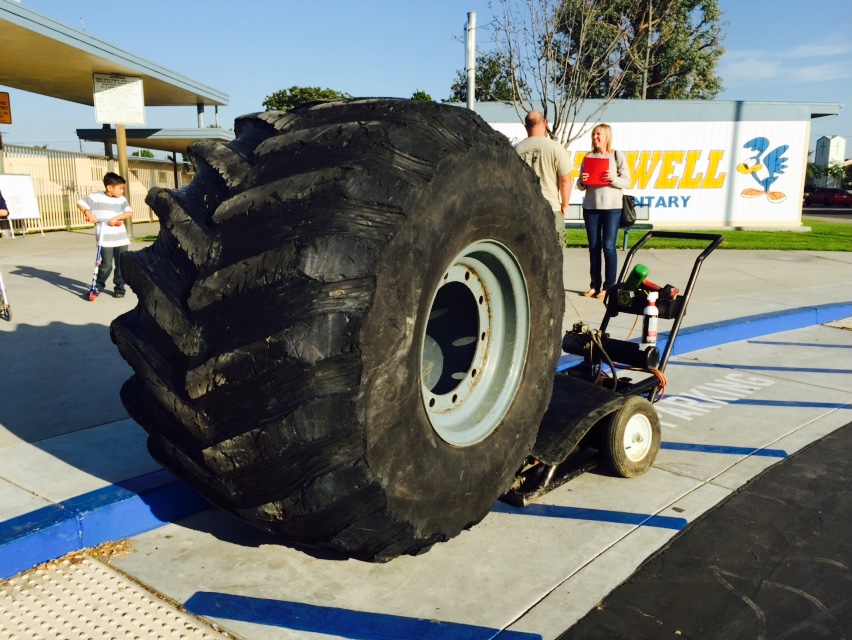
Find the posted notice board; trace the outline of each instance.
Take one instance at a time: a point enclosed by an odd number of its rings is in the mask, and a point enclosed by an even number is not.
[[[93,80],[94,89],[93,93],[96,121],[102,123],[141,125],[145,124],[143,81],[141,77],[135,77],[116,74],[109,74],[93,73]]]
[[[41,218],[31,176],[23,174],[0,174],[0,190],[6,202],[9,213],[9,219],[37,219]]]

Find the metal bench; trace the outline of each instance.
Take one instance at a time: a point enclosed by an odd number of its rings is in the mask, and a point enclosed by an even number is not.
[[[622,243],[622,250],[626,250],[628,246],[630,232],[634,230],[641,231],[648,231],[653,229],[653,225],[648,222],[649,218],[649,207],[636,205],[637,222],[631,227],[623,230]],[[571,204],[569,208],[568,216],[565,220],[564,228],[567,230],[585,230],[582,213],[582,205]]]

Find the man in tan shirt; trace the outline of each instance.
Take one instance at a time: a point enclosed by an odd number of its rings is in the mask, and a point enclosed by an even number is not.
[[[542,112],[532,111],[525,117],[525,127],[529,137],[515,145],[516,150],[524,161],[530,166],[539,178],[543,195],[550,203],[554,213],[556,229],[560,237],[560,244],[564,234],[564,219],[568,212],[572,181],[571,176],[572,168],[569,155],[563,146],[549,137],[547,133],[547,123]]]

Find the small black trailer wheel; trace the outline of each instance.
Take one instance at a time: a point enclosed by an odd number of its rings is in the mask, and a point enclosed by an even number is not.
[[[660,448],[661,437],[660,422],[653,405],[646,399],[636,396],[629,396],[623,406],[611,414],[604,437],[604,451],[610,467],[616,475],[626,478],[636,477],[646,472],[653,463]]]

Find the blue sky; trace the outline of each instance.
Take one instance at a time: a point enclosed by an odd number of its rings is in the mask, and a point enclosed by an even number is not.
[[[319,0],[296,2],[289,0],[207,0],[203,2],[152,0],[133,4],[101,0],[22,0],[26,6],[230,95],[230,105],[219,109],[221,126],[232,128],[234,117],[261,109],[265,96],[293,85],[329,87],[358,96],[410,96],[417,89],[425,91],[437,100],[448,97],[456,71],[464,66],[464,47],[461,39],[468,10],[476,12],[480,27],[492,17],[489,0],[360,0]],[[726,87],[719,100],[838,102],[844,106],[839,116],[814,120],[810,147],[820,135],[841,135],[847,138],[847,157],[852,156],[852,64],[852,3],[848,0],[823,0],[807,3],[784,0],[719,0],[723,13],[726,52],[718,69]],[[74,129],[98,127],[93,108],[1,87],[10,93],[14,124],[0,126],[6,143],[27,145],[46,144],[55,149],[80,150]],[[147,127],[191,127],[196,125],[195,107],[147,108]],[[478,30],[478,48],[488,50],[491,44],[485,30]],[[102,144],[83,143],[83,151],[102,152]],[[207,109],[206,122],[213,123],[212,109]]]

